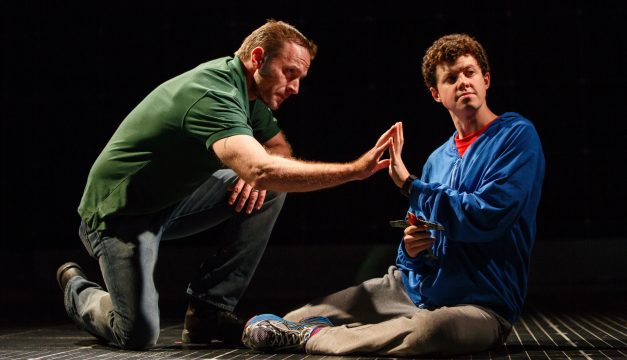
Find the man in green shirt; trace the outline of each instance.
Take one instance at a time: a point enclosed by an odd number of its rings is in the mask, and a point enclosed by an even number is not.
[[[78,211],[82,219],[79,234],[89,254],[99,261],[106,289],[87,279],[79,265],[71,262],[60,265],[56,278],[64,293],[65,307],[70,317],[84,329],[97,337],[122,348],[142,349],[151,347],[157,342],[159,333],[158,293],[153,279],[160,241],[188,236],[226,222],[224,230],[216,241],[221,248],[203,264],[186,291],[190,297],[182,338],[187,343],[207,343],[214,339],[230,342],[239,341],[244,322],[232,313],[257,267],[287,192],[312,191],[366,178],[389,165],[389,160],[381,159],[396,128],[391,128],[381,136],[374,147],[355,161],[345,164],[306,162],[292,158],[291,148],[272,114],[288,96],[297,94],[318,47],[288,23],[270,20],[245,38],[235,57],[226,57],[207,62],[158,86],[122,122],[92,167]]]

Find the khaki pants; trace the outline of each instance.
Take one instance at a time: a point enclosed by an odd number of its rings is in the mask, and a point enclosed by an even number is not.
[[[405,292],[400,271],[391,265],[387,274],[380,278],[373,279],[317,300],[284,316],[286,320],[297,321],[310,316],[326,316],[337,326],[322,329],[307,342],[305,351],[310,354],[344,355],[358,353],[391,356],[442,355],[467,354],[483,351],[500,344],[505,340],[503,334],[509,332],[510,324],[504,319],[487,309],[474,305],[463,305],[427,310],[416,307]]]

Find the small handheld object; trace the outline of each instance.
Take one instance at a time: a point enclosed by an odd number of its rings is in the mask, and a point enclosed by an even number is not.
[[[440,223],[431,222],[417,216],[411,212],[408,212],[407,219],[403,220],[393,220],[389,222],[390,226],[400,228],[405,228],[411,225],[420,226],[424,226],[428,230],[446,230]]]

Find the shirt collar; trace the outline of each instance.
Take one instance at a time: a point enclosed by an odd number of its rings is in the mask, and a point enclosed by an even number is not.
[[[238,57],[234,57],[231,61],[228,61],[228,65],[234,75],[233,77],[236,86],[238,90],[243,96],[243,102],[246,109],[246,114],[250,114],[248,95],[248,90],[246,77],[244,73],[244,65]]]

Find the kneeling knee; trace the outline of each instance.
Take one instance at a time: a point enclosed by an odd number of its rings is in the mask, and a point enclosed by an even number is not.
[[[129,350],[148,350],[155,346],[156,342],[131,342],[123,344],[120,346],[122,349]]]
[[[144,327],[141,329],[135,329],[127,334],[118,337],[118,343],[121,348],[132,350],[146,350],[151,348],[155,346],[157,342],[159,335],[160,329],[153,327]]]
[[[119,344],[121,348],[131,350],[146,350],[151,348],[155,346],[157,342],[157,338],[148,338],[144,336],[138,337],[140,336],[131,337],[122,339]]]

